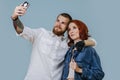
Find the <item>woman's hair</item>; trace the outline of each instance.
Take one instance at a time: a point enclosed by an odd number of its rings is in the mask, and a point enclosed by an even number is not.
[[[79,33],[80,39],[85,40],[89,39],[87,38],[91,36],[88,34],[88,29],[86,25],[86,24],[79,20],[71,20],[69,24],[72,23],[76,24],[79,30]],[[68,33],[69,43],[68,41],[68,46],[70,46],[74,44],[74,42],[70,37]],[[67,28],[68,31],[67,32],[69,33],[69,30]],[[68,24],[68,26],[69,26],[69,25]]]

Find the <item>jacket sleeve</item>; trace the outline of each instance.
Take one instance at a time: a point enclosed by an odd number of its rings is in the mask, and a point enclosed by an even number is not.
[[[89,58],[89,61],[91,57],[91,60],[90,65],[86,65],[86,67],[82,67],[82,73],[81,77],[86,79],[89,80],[102,80],[104,76],[104,73],[102,69],[100,59],[95,50],[96,49],[91,48],[86,51],[87,53],[87,55],[85,55],[90,57],[88,58],[89,57],[85,57],[85,59],[87,62]]]

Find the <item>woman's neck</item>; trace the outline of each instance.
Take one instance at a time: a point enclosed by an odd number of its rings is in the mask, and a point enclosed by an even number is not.
[[[80,41],[83,41],[80,39],[76,39],[78,40],[74,40],[74,44],[75,44]]]

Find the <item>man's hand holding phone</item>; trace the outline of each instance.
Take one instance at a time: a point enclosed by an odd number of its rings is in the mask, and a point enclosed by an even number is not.
[[[25,14],[28,7],[29,7],[29,4],[26,0],[25,2],[15,8],[15,9],[12,16],[10,17],[14,20],[15,20],[19,17],[17,16],[21,16]]]

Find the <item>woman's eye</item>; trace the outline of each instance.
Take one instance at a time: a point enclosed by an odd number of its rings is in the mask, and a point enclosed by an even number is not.
[[[75,25],[73,28],[74,29],[76,29]]]

